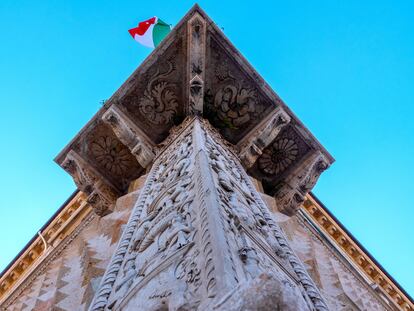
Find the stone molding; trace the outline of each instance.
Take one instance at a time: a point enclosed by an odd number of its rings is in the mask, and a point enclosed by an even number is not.
[[[317,225],[319,229],[332,239],[335,243],[369,279],[381,289],[381,292],[385,294],[400,310],[409,311],[414,310],[414,303],[410,299],[381,269],[370,257],[367,253],[359,247],[357,242],[353,239],[329,213],[314,199],[312,195],[307,195],[302,207],[305,212]]]
[[[267,194],[274,195],[286,179],[291,179],[292,171],[299,167],[301,171],[294,171],[298,176],[309,169],[301,165],[308,153],[319,152],[330,165],[334,160],[323,147],[265,82],[199,6],[195,5],[160,44],[63,150],[54,160],[68,172],[68,157],[83,159],[71,173],[80,190],[88,194],[95,193],[90,199],[98,214],[109,213],[115,199],[126,192],[129,184],[149,169],[157,154],[168,142],[169,135],[181,125],[184,119],[195,115],[207,119],[229,143],[234,144],[244,165],[251,175],[263,182]],[[296,186],[291,184],[278,194],[281,202],[293,205],[294,200],[299,201],[297,192],[292,191]],[[285,209],[293,213],[298,208],[293,206]],[[300,187],[308,187],[303,182],[297,191],[305,193]],[[308,181],[309,188],[314,184]],[[282,141],[277,140],[281,134]]]
[[[40,233],[45,240],[48,246],[45,250],[45,244],[39,235],[34,239],[14,261],[12,265],[3,272],[0,281],[0,305],[14,292],[24,283],[36,268],[44,262],[45,258],[57,248],[65,238],[72,234],[77,227],[92,210],[91,206],[87,204],[85,194],[81,192],[77,192],[73,198],[64,206],[58,214],[54,215],[50,222]]]
[[[298,223],[309,235],[311,240],[320,242],[323,247],[328,251],[330,255],[334,257],[343,268],[348,271],[349,274],[359,282],[361,286],[367,290],[371,294],[378,299],[378,303],[386,310],[391,310],[395,311],[400,309],[396,305],[383,294],[375,289],[375,285],[366,275],[339,247],[334,241],[332,244],[332,239],[317,229],[320,228],[314,222],[302,206],[299,212],[295,215]],[[352,302],[356,301],[349,297],[348,297]],[[337,272],[331,271],[335,274]],[[323,289],[324,293],[325,289]]]

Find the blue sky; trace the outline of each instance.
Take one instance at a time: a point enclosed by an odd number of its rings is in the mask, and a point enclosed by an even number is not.
[[[320,199],[406,290],[414,297],[414,275],[412,267],[414,260],[414,211],[411,200],[414,170],[414,123],[412,119],[414,112],[414,1],[234,1],[202,1],[198,2],[236,46],[336,159],[335,164],[323,175],[314,191]],[[42,1],[1,0],[0,5],[0,102],[2,117],[0,124],[0,270],[8,263],[75,189],[72,179],[51,160],[101,106],[100,101],[109,98],[151,51],[135,43],[126,31],[140,21],[155,15],[175,25],[194,2],[186,1]]]

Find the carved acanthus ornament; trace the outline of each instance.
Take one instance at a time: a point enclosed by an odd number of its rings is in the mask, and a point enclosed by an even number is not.
[[[221,88],[216,94],[214,98],[214,105],[217,110],[217,115],[224,125],[235,129],[239,128],[253,118],[256,118],[259,111],[257,111],[260,107],[257,101],[257,95],[256,90],[243,85],[234,81]]]
[[[275,113],[265,120],[255,128],[243,139],[238,143],[239,154],[243,164],[246,169],[250,168],[256,161],[259,156],[262,155],[263,151],[277,136],[280,132],[283,127],[287,125],[290,121],[290,117],[282,110],[276,110]],[[263,162],[268,161],[268,157],[264,156],[265,160]],[[273,166],[273,163],[270,164]]]
[[[96,214],[102,216],[112,211],[115,202],[119,194],[115,187],[110,184],[102,175],[77,153],[72,149],[66,156],[65,160],[62,163],[62,167],[73,177],[74,181],[78,188],[80,190],[87,195],[86,201],[93,207]]]
[[[329,167],[329,163],[325,156],[320,153],[314,153],[309,160],[304,162],[304,164],[299,167],[294,174],[284,181],[278,190],[275,195],[276,203],[280,211],[288,215],[292,215],[296,213],[301,205],[304,201],[307,194],[315,185],[321,173]]]
[[[178,97],[176,94],[176,90],[177,86],[173,83],[168,81],[168,78],[175,68],[175,66],[171,61],[167,61],[168,68],[164,73],[157,69],[154,75],[150,79],[144,92],[144,95],[141,99],[138,104],[139,109],[143,116],[151,123],[157,125],[171,123],[178,110]]]
[[[116,106],[112,106],[102,117],[103,121],[107,123],[111,127],[115,134],[122,143],[127,146],[130,151],[136,158],[138,162],[141,166],[145,168],[150,163],[155,155],[154,151],[154,146],[150,139],[118,108]]]

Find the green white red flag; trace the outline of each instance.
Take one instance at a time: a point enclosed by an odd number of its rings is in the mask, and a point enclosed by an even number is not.
[[[155,48],[167,35],[171,31],[171,27],[157,17],[153,17],[145,21],[139,23],[137,27],[128,30],[131,35],[135,40],[143,45],[148,47]]]

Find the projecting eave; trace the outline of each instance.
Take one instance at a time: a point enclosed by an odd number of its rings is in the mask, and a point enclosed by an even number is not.
[[[105,214],[108,207],[114,199],[125,192],[130,182],[143,174],[151,163],[160,143],[166,139],[171,129],[179,125],[186,117],[196,115],[208,119],[226,140],[235,146],[246,169],[256,178],[262,181],[268,194],[275,195],[283,183],[306,170],[312,170],[306,173],[317,176],[334,162],[333,158],[233,45],[199,6],[195,5],[151,54],[145,60],[58,155],[54,160],[73,177],[79,189],[92,196],[90,201],[100,201],[100,213]],[[285,148],[289,164],[283,166],[283,173],[272,169],[279,165],[272,155],[278,153],[277,148]],[[312,186],[303,186],[303,196]],[[268,162],[265,157],[273,158],[272,163]],[[97,180],[101,189],[96,190]],[[102,195],[103,187],[107,196]]]

